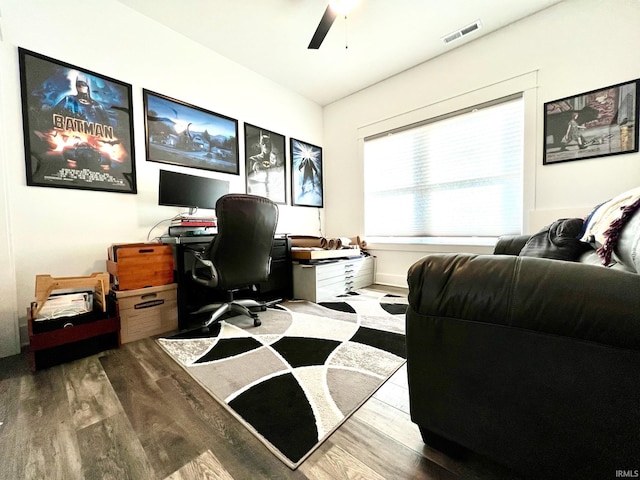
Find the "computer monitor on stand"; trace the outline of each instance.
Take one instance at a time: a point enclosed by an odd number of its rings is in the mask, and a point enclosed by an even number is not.
[[[217,179],[180,173],[160,169],[158,197],[158,205],[185,207],[189,209],[189,215],[192,215],[198,208],[205,209],[215,209],[216,202],[222,196],[229,193],[229,182]]]

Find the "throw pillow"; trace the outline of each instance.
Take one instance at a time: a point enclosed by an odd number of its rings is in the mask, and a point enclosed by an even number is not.
[[[580,218],[571,218],[567,219],[560,219],[545,227],[531,237],[524,246],[519,255],[524,256],[570,261],[578,261],[581,255],[585,252],[592,248],[591,246],[583,242],[578,238],[583,226],[583,220]]]

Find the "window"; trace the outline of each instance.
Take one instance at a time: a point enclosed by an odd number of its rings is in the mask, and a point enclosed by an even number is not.
[[[496,237],[503,234],[519,234],[522,228],[524,104],[521,94],[366,138],[364,144],[365,234],[369,237]]]

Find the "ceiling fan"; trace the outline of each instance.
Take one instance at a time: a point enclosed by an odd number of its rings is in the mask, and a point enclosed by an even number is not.
[[[307,49],[319,49],[327,34],[338,14],[342,14],[346,16],[359,2],[361,0],[330,0],[311,40]]]

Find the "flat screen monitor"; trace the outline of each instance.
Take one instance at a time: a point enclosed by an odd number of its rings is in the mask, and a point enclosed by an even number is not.
[[[159,205],[185,207],[190,208],[190,213],[194,212],[196,208],[207,209],[215,209],[216,201],[222,196],[229,193],[229,182],[217,179],[186,174],[163,170],[160,169],[158,201]]]

